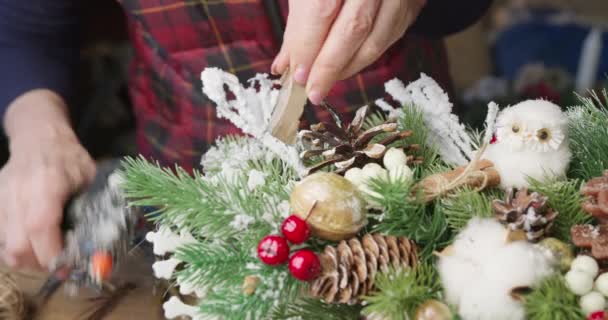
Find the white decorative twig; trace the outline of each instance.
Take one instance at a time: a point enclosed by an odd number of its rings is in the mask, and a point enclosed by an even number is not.
[[[196,243],[196,239],[188,232],[184,230],[178,235],[172,232],[169,227],[163,225],[158,228],[160,229],[156,232],[151,231],[147,233],[146,238],[147,241],[153,243],[153,251],[155,255],[161,256],[175,251],[179,247],[194,243]]]
[[[483,144],[489,144],[493,136],[495,130],[496,122],[497,114],[498,116],[499,106],[494,102],[490,102],[488,105],[488,111],[485,122],[485,132],[483,140]]]
[[[173,258],[168,259],[155,262],[152,266],[153,271],[156,278],[160,279],[171,280],[176,267],[183,261]]]
[[[249,80],[250,87],[243,87],[236,76],[216,68],[206,68],[201,75],[201,79],[203,86],[203,91],[217,106],[217,114],[219,118],[227,119],[246,134],[250,135],[261,141],[263,145],[292,167],[302,176],[306,173],[306,169],[300,159],[296,148],[285,144],[271,135],[269,127],[272,112],[277,103],[279,91],[272,88],[277,82],[270,80],[266,74],[259,74]],[[234,94],[235,99],[227,100],[225,86]]]
[[[415,107],[422,111],[424,119],[430,130],[429,142],[437,147],[439,153],[446,162],[457,165],[463,165],[469,162],[473,154],[471,138],[467,133],[464,126],[459,121],[456,115],[452,113],[452,104],[449,100],[448,96],[434,80],[422,73],[420,79],[411,83],[406,87],[399,79],[393,79],[385,84],[386,91],[397,101],[404,105],[410,105]]]
[[[171,297],[168,301],[163,304],[164,314],[165,318],[172,319],[185,316],[189,317],[193,320],[201,320],[204,318],[200,315],[198,311],[198,307],[185,304],[179,298],[175,297]]]

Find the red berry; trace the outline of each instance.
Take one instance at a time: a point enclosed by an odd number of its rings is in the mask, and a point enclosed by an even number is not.
[[[292,275],[297,279],[303,281],[309,281],[315,279],[319,274],[321,270],[320,262],[318,257],[312,250],[302,249],[297,252],[290,258],[289,263],[289,269]]]
[[[269,265],[276,265],[284,263],[288,260],[289,256],[290,249],[288,244],[286,240],[279,236],[274,235],[270,235],[263,238],[258,245],[258,255],[261,261]]]
[[[310,229],[306,221],[295,215],[291,215],[284,221],[282,225],[281,230],[286,239],[295,244],[300,244],[306,241],[310,236]]]
[[[495,144],[497,142],[497,138],[495,134],[493,134],[491,138],[490,144]]]
[[[590,320],[604,320],[606,315],[604,311],[597,311],[590,314],[587,319]]]

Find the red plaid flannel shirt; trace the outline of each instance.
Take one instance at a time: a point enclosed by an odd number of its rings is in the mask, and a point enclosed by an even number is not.
[[[131,70],[131,94],[137,118],[137,139],[139,150],[142,154],[167,166],[178,164],[189,170],[199,166],[201,156],[218,137],[239,132],[227,121],[217,119],[214,105],[201,91],[200,72],[207,67],[217,67],[236,74],[242,82],[260,72],[269,72],[272,61],[281,45],[274,36],[270,18],[261,0],[120,0],[127,13],[135,52]],[[337,83],[327,100],[349,119],[356,108],[385,96],[384,82],[396,77],[405,82],[417,79],[421,72],[425,72],[449,90],[450,86],[445,50],[442,42],[407,34],[389,49],[376,63],[350,79]],[[307,108],[303,124],[330,119],[328,113],[319,108]],[[278,2],[284,19],[287,15],[287,0]]]

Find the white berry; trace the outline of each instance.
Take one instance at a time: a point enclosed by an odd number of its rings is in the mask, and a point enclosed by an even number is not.
[[[608,297],[608,273],[605,273],[601,275],[596,279],[595,286],[596,290],[603,294],[604,296]]]
[[[413,177],[413,171],[406,165],[401,165],[403,166],[396,167],[389,170],[389,175],[391,179],[391,181],[398,181],[405,180],[403,181],[411,180]]]
[[[403,149],[395,148],[390,148],[385,154],[383,159],[383,163],[386,169],[391,171],[395,168],[405,165],[407,165],[407,157]]]
[[[604,310],[605,305],[606,301],[604,296],[600,292],[593,291],[581,297],[579,304],[585,315],[587,315],[594,312]]]
[[[591,257],[584,255],[578,255],[573,261],[571,265],[571,270],[578,270],[584,272],[588,274],[593,278],[594,278],[598,275],[599,269],[598,263]]]
[[[356,186],[359,187],[364,183],[364,178],[363,174],[362,169],[358,168],[352,168],[348,170],[347,170],[344,177]]]
[[[572,292],[580,296],[584,295],[588,293],[592,290],[593,286],[593,278],[587,273],[583,272],[579,270],[570,270],[565,276],[566,283]]]
[[[386,178],[388,177],[388,173],[386,169],[382,168],[379,164],[375,163],[369,163],[362,168],[362,174],[365,181],[367,182],[372,179],[383,178],[387,179]]]

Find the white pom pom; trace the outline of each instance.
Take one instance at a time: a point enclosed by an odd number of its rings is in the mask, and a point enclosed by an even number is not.
[[[352,168],[348,170],[347,170],[344,177],[356,186],[359,187],[364,184],[364,179],[362,171],[362,169],[358,168]]]
[[[593,278],[589,274],[579,270],[571,270],[566,274],[565,278],[567,285],[572,292],[580,296],[584,295],[588,293],[592,290],[593,286]]]
[[[413,177],[413,171],[406,165],[401,165],[403,166],[396,167],[390,170],[389,169],[389,174],[391,181],[407,181],[412,179]]]
[[[369,163],[362,168],[362,174],[365,181],[368,181],[372,179],[380,178],[384,178],[384,179],[388,178],[388,174],[387,170],[383,168],[379,165],[375,163]]]
[[[576,257],[573,261],[571,265],[571,270],[578,270],[584,272],[588,274],[593,278],[594,278],[598,275],[599,269],[598,263],[592,257],[581,255]]]
[[[402,166],[407,165],[407,157],[403,149],[395,148],[390,148],[385,154],[383,159],[383,163],[386,169],[390,171],[394,169]]]
[[[601,275],[596,279],[595,286],[596,290],[603,294],[604,296],[608,297],[608,273],[605,273]]]
[[[585,315],[587,315],[594,312],[604,310],[605,305],[606,301],[604,296],[600,292],[593,291],[581,297],[579,304]]]

